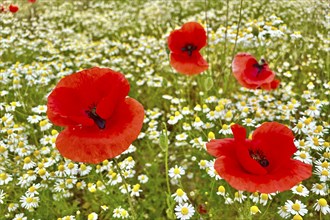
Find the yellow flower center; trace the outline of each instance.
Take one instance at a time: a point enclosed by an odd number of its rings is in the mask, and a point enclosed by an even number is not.
[[[81,164],[80,167],[81,170],[84,171],[85,171],[87,167],[86,166],[85,164]]]
[[[304,153],[300,153],[300,157],[303,159],[306,159],[307,157],[308,156]]]
[[[223,193],[225,193],[225,190],[224,185],[223,187],[222,185],[218,187],[218,192]]]
[[[33,186],[32,186],[29,188],[29,192],[33,192],[37,189]]]
[[[5,173],[1,173],[0,176],[1,181],[2,180],[6,180],[7,178],[7,174]]]
[[[43,121],[40,121],[39,125],[42,127],[46,125],[47,123],[47,121],[45,120],[41,120]]]
[[[326,176],[328,176],[329,172],[328,171],[324,169],[323,171],[322,169],[321,175]]]
[[[94,214],[92,213],[88,215],[88,220],[93,220],[94,218]]]
[[[264,193],[261,194],[261,199],[264,200],[268,200],[268,195]]]
[[[133,159],[130,155],[127,159],[129,162],[133,161]]]
[[[300,205],[297,203],[296,203],[292,205],[292,209],[296,211],[300,211]]]
[[[327,205],[327,201],[323,198],[322,198],[318,200],[318,204],[323,207],[326,207]]]
[[[201,160],[200,163],[201,166],[205,166],[206,165],[206,161],[205,160]]]
[[[73,169],[74,168],[74,164],[70,162],[68,165],[69,170],[70,169]]]
[[[138,192],[140,188],[140,184],[136,184],[135,186],[134,184],[133,190],[134,192]]]
[[[327,161],[324,161],[321,166],[324,168],[328,168],[329,164]]]
[[[127,211],[126,210],[122,210],[121,212],[121,216],[126,216],[127,215]]]
[[[196,117],[195,120],[195,122],[200,122],[202,120],[198,117]]]
[[[180,169],[179,168],[175,168],[173,172],[175,173],[173,174],[180,174]]]
[[[24,157],[24,163],[30,163],[31,161],[30,157],[26,157],[25,159]]]
[[[29,197],[27,197],[26,200],[27,203],[32,203],[33,202],[33,198]]]
[[[64,165],[59,165],[58,167],[58,171],[64,171],[65,168]]]
[[[298,214],[296,214],[293,218],[293,220],[303,220],[303,218]]]
[[[250,210],[252,214],[256,214],[259,210],[260,209],[256,206],[251,206]]]
[[[297,192],[301,193],[303,191],[303,187],[299,185],[296,189]]]
[[[323,188],[323,185],[321,184],[317,184],[316,188],[320,190],[324,189]]]
[[[213,132],[209,132],[208,135],[208,139],[215,139],[215,134]]]
[[[42,176],[46,174],[46,170],[44,169],[40,169],[38,172],[39,175]]]
[[[181,197],[184,195],[184,191],[180,188],[178,190],[177,188],[176,194]]]
[[[0,146],[0,153],[4,153],[6,150],[6,149],[4,146]]]
[[[99,187],[102,187],[103,185],[103,184],[99,179],[96,184],[98,188]]]
[[[189,211],[187,207],[183,207],[181,210],[181,214],[186,215],[190,212]]]

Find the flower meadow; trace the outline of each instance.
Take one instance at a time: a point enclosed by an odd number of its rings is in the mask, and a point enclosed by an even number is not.
[[[61,220],[84,219],[272,219],[330,219],[330,112],[329,5],[326,1],[308,0],[262,0],[258,1],[236,0],[124,0],[120,1],[74,0],[3,0],[0,7],[0,219],[57,219]]]

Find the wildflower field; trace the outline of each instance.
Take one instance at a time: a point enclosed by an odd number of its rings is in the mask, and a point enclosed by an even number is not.
[[[330,25],[329,2],[319,0],[138,0],[5,0],[0,3],[0,219],[78,219],[213,219],[217,220],[246,219],[330,219],[330,103]]]

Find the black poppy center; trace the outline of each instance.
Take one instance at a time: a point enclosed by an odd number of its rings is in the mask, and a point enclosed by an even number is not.
[[[253,64],[253,67],[256,67],[258,70],[256,76],[257,78],[263,69],[266,62],[264,59],[261,59],[260,63]]]
[[[86,111],[87,115],[92,119],[93,119],[93,120],[98,127],[100,129],[104,129],[106,124],[106,120],[105,120],[99,116],[96,112],[96,107],[92,107],[91,109]]]
[[[267,167],[269,164],[269,162],[264,155],[263,152],[257,149],[258,150],[254,150],[250,149],[249,152],[251,158],[255,160],[263,167]]]
[[[197,46],[196,46],[192,44],[186,44],[185,46],[180,49],[184,52],[187,52],[189,56],[191,56],[193,51],[197,49]]]

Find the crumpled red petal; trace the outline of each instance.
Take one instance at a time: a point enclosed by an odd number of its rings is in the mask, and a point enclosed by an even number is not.
[[[53,90],[53,92],[49,95],[47,105],[47,116],[55,125],[60,126],[65,126],[84,125],[89,126],[94,124],[94,121],[86,116],[86,114],[84,110],[84,106],[82,106],[81,96],[78,94],[76,89],[64,87],[60,87]]]
[[[310,177],[312,173],[312,166],[301,162],[296,160],[291,160],[287,163],[280,169],[273,173],[260,176],[247,173],[238,162],[235,158],[230,157],[226,156],[223,156],[216,159],[214,167],[218,174],[230,184],[234,189],[251,192],[269,193],[280,192],[288,190],[300,182]]]
[[[179,54],[171,53],[170,58],[170,63],[173,68],[177,71],[183,74],[190,75],[198,74],[208,69],[208,64],[204,58],[203,58],[199,52],[194,52],[191,57],[186,54],[182,54],[184,55]]]
[[[127,80],[124,76],[124,75],[114,71],[112,71],[107,73],[98,79],[95,83],[95,90],[99,91],[100,95],[101,93],[102,98],[98,103],[97,105],[96,112],[100,117],[105,119],[111,116],[114,110],[118,103],[124,101],[126,96],[128,95],[130,88],[129,84]]]
[[[206,45],[207,38],[206,33],[206,32],[203,27],[203,26],[196,22],[186,22],[180,29],[172,31],[168,39],[168,46],[171,51],[175,53],[182,54],[182,49],[187,43],[192,44],[197,47],[197,50],[199,50]]]
[[[216,139],[212,140],[206,144],[207,152],[211,155],[215,157],[219,157],[223,155],[232,155],[234,158],[235,154],[234,147],[233,145],[235,144],[233,138],[227,138],[223,139]]]
[[[265,122],[253,132],[252,138],[253,146],[261,150],[265,155],[269,162],[267,169],[270,173],[270,171],[287,162],[297,150],[294,144],[294,136],[291,130],[286,126],[276,122]]]
[[[97,107],[96,112],[101,118],[106,119],[111,115],[118,102],[122,102],[128,94],[130,89],[128,81],[123,74],[110,70],[112,69],[94,67],[90,69],[85,70],[72,74],[61,79],[48,98],[47,109],[47,114],[50,120],[55,124],[61,126],[84,125],[90,125],[94,123],[93,120],[87,117],[86,112],[88,110],[92,107]],[[94,104],[98,106],[90,106]]]
[[[112,158],[117,156],[127,149],[130,145],[137,137],[139,134],[143,124],[144,112],[143,106],[137,101],[131,98],[126,98],[116,109],[112,116],[107,120],[105,129],[101,130],[95,125],[90,127],[68,127],[58,135],[56,142],[56,146],[61,154],[65,157],[77,162],[98,163],[106,159]]]
[[[257,61],[251,54],[247,53],[238,53],[234,58],[232,65],[232,71],[234,76],[240,84],[244,87],[251,89],[255,89],[260,88],[268,90],[274,89],[278,87],[279,81],[275,81],[272,85],[271,83],[274,81],[275,73],[269,69],[268,65],[265,63],[262,70],[258,73],[259,68],[254,65],[259,65]]]

